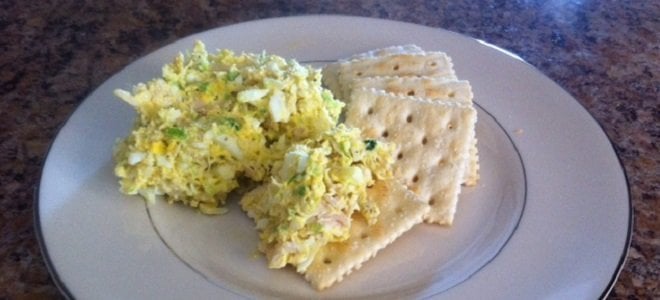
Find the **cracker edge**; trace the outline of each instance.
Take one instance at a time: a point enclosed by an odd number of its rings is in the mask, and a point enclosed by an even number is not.
[[[354,257],[345,262],[336,269],[326,274],[310,272],[314,270],[313,266],[319,265],[324,266],[325,257],[320,257],[323,251],[321,250],[305,273],[305,279],[318,290],[322,290],[342,281],[348,275],[361,268],[362,264],[367,261],[376,256],[379,251],[389,245],[406,232],[416,225],[423,222],[423,218],[430,209],[428,205],[418,199],[416,195],[407,189],[403,184],[396,180],[392,180],[384,181],[376,184],[372,189],[381,189],[378,184],[385,185],[389,189],[397,189],[387,195],[387,199],[379,199],[385,203],[395,201],[398,203],[387,207],[387,211],[380,206],[381,213],[376,224],[365,227],[371,232],[381,230],[373,226],[382,226],[386,229],[390,229],[389,234],[385,234],[376,240],[368,240],[372,244],[365,248],[372,248],[364,252],[362,256],[358,257]],[[351,237],[347,240],[336,244],[348,244],[362,241],[360,232],[351,232]],[[397,226],[391,226],[392,223],[388,223],[393,217],[397,217]],[[401,213],[397,212],[403,207],[407,207],[401,210],[405,215],[401,218]],[[349,255],[354,251],[343,253],[343,256]],[[396,201],[399,194],[403,200]],[[351,226],[351,231],[356,230],[356,227]]]

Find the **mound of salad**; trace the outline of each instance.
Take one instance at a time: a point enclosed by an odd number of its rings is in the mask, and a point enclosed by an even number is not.
[[[141,196],[151,203],[160,197],[171,203],[178,202],[197,209],[204,214],[220,214],[226,212],[225,203],[228,194],[237,188],[243,178],[264,184],[242,198],[241,207],[254,219],[261,238],[260,250],[268,255],[270,267],[277,269],[291,263],[301,271],[307,267],[318,249],[329,242],[345,240],[348,236],[352,214],[358,212],[370,222],[375,222],[379,210],[366,196],[366,188],[377,179],[390,178],[394,145],[362,138],[360,130],[337,124],[344,103],[334,98],[330,91],[321,87],[321,71],[275,55],[243,53],[222,50],[210,55],[199,40],[189,54],[180,54],[162,69],[162,76],[136,86],[130,91],[119,89],[114,94],[136,109],[137,116],[131,132],[117,143],[114,150],[115,170],[122,193]]]

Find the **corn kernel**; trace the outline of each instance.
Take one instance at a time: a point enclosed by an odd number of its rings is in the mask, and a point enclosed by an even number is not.
[[[155,154],[161,155],[165,154],[165,150],[166,150],[165,144],[161,141],[157,141],[152,143],[150,151]]]

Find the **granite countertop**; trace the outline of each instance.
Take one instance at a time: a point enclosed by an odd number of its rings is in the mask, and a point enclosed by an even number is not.
[[[211,28],[255,19],[304,14],[342,14],[385,18],[444,28],[487,41],[518,54],[572,94],[598,121],[612,141],[627,173],[635,216],[632,244],[624,268],[609,297],[635,299],[660,298],[660,220],[660,156],[658,150],[660,131],[660,1],[597,1],[593,0],[539,1],[401,1],[183,1],[167,4],[156,1],[26,1],[8,0],[0,2],[0,89],[2,97],[0,104],[0,225],[0,298],[40,299],[61,297],[46,268],[36,240],[33,219],[33,196],[39,177],[41,164],[58,129],[81,101],[105,80],[134,60],[179,38]]]

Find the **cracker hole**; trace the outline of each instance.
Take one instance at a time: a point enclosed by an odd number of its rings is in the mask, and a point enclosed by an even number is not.
[[[396,213],[399,214],[403,213],[403,209],[401,207],[397,207],[395,210]]]
[[[435,205],[435,198],[430,198],[428,202],[429,205],[431,206]]]
[[[409,90],[407,93],[408,96],[414,96],[415,95],[415,91],[413,90]]]
[[[449,123],[447,127],[447,128],[451,130],[454,129],[454,124],[453,123]]]
[[[360,236],[361,239],[365,239],[369,237],[368,233],[362,233]]]
[[[386,130],[382,133],[382,137],[387,138],[389,135],[388,131]]]
[[[455,93],[454,92],[450,92],[448,95],[448,97],[453,98],[455,97]]]
[[[412,178],[412,182],[415,183],[416,183],[420,180],[419,179],[418,175],[416,175]]]
[[[400,160],[403,158],[403,155],[401,151],[399,154],[398,152],[397,159]]]
[[[393,69],[395,71],[399,70],[399,65],[398,64],[394,66]]]
[[[374,111],[373,112],[373,108],[370,107],[367,112],[368,115],[372,115]]]
[[[325,258],[323,261],[324,264],[331,264],[332,262],[333,261],[329,258]]]
[[[426,145],[428,142],[427,138],[425,137],[423,137],[422,141],[422,145]]]
[[[439,160],[438,163],[440,165],[444,165],[446,162],[447,161],[443,158]]]
[[[361,72],[357,72],[356,74],[357,76],[361,76],[364,74]]]
[[[412,115],[408,115],[406,119],[407,123],[411,123],[413,119]]]
[[[430,63],[430,66],[435,67],[437,64],[437,62],[433,61]]]

